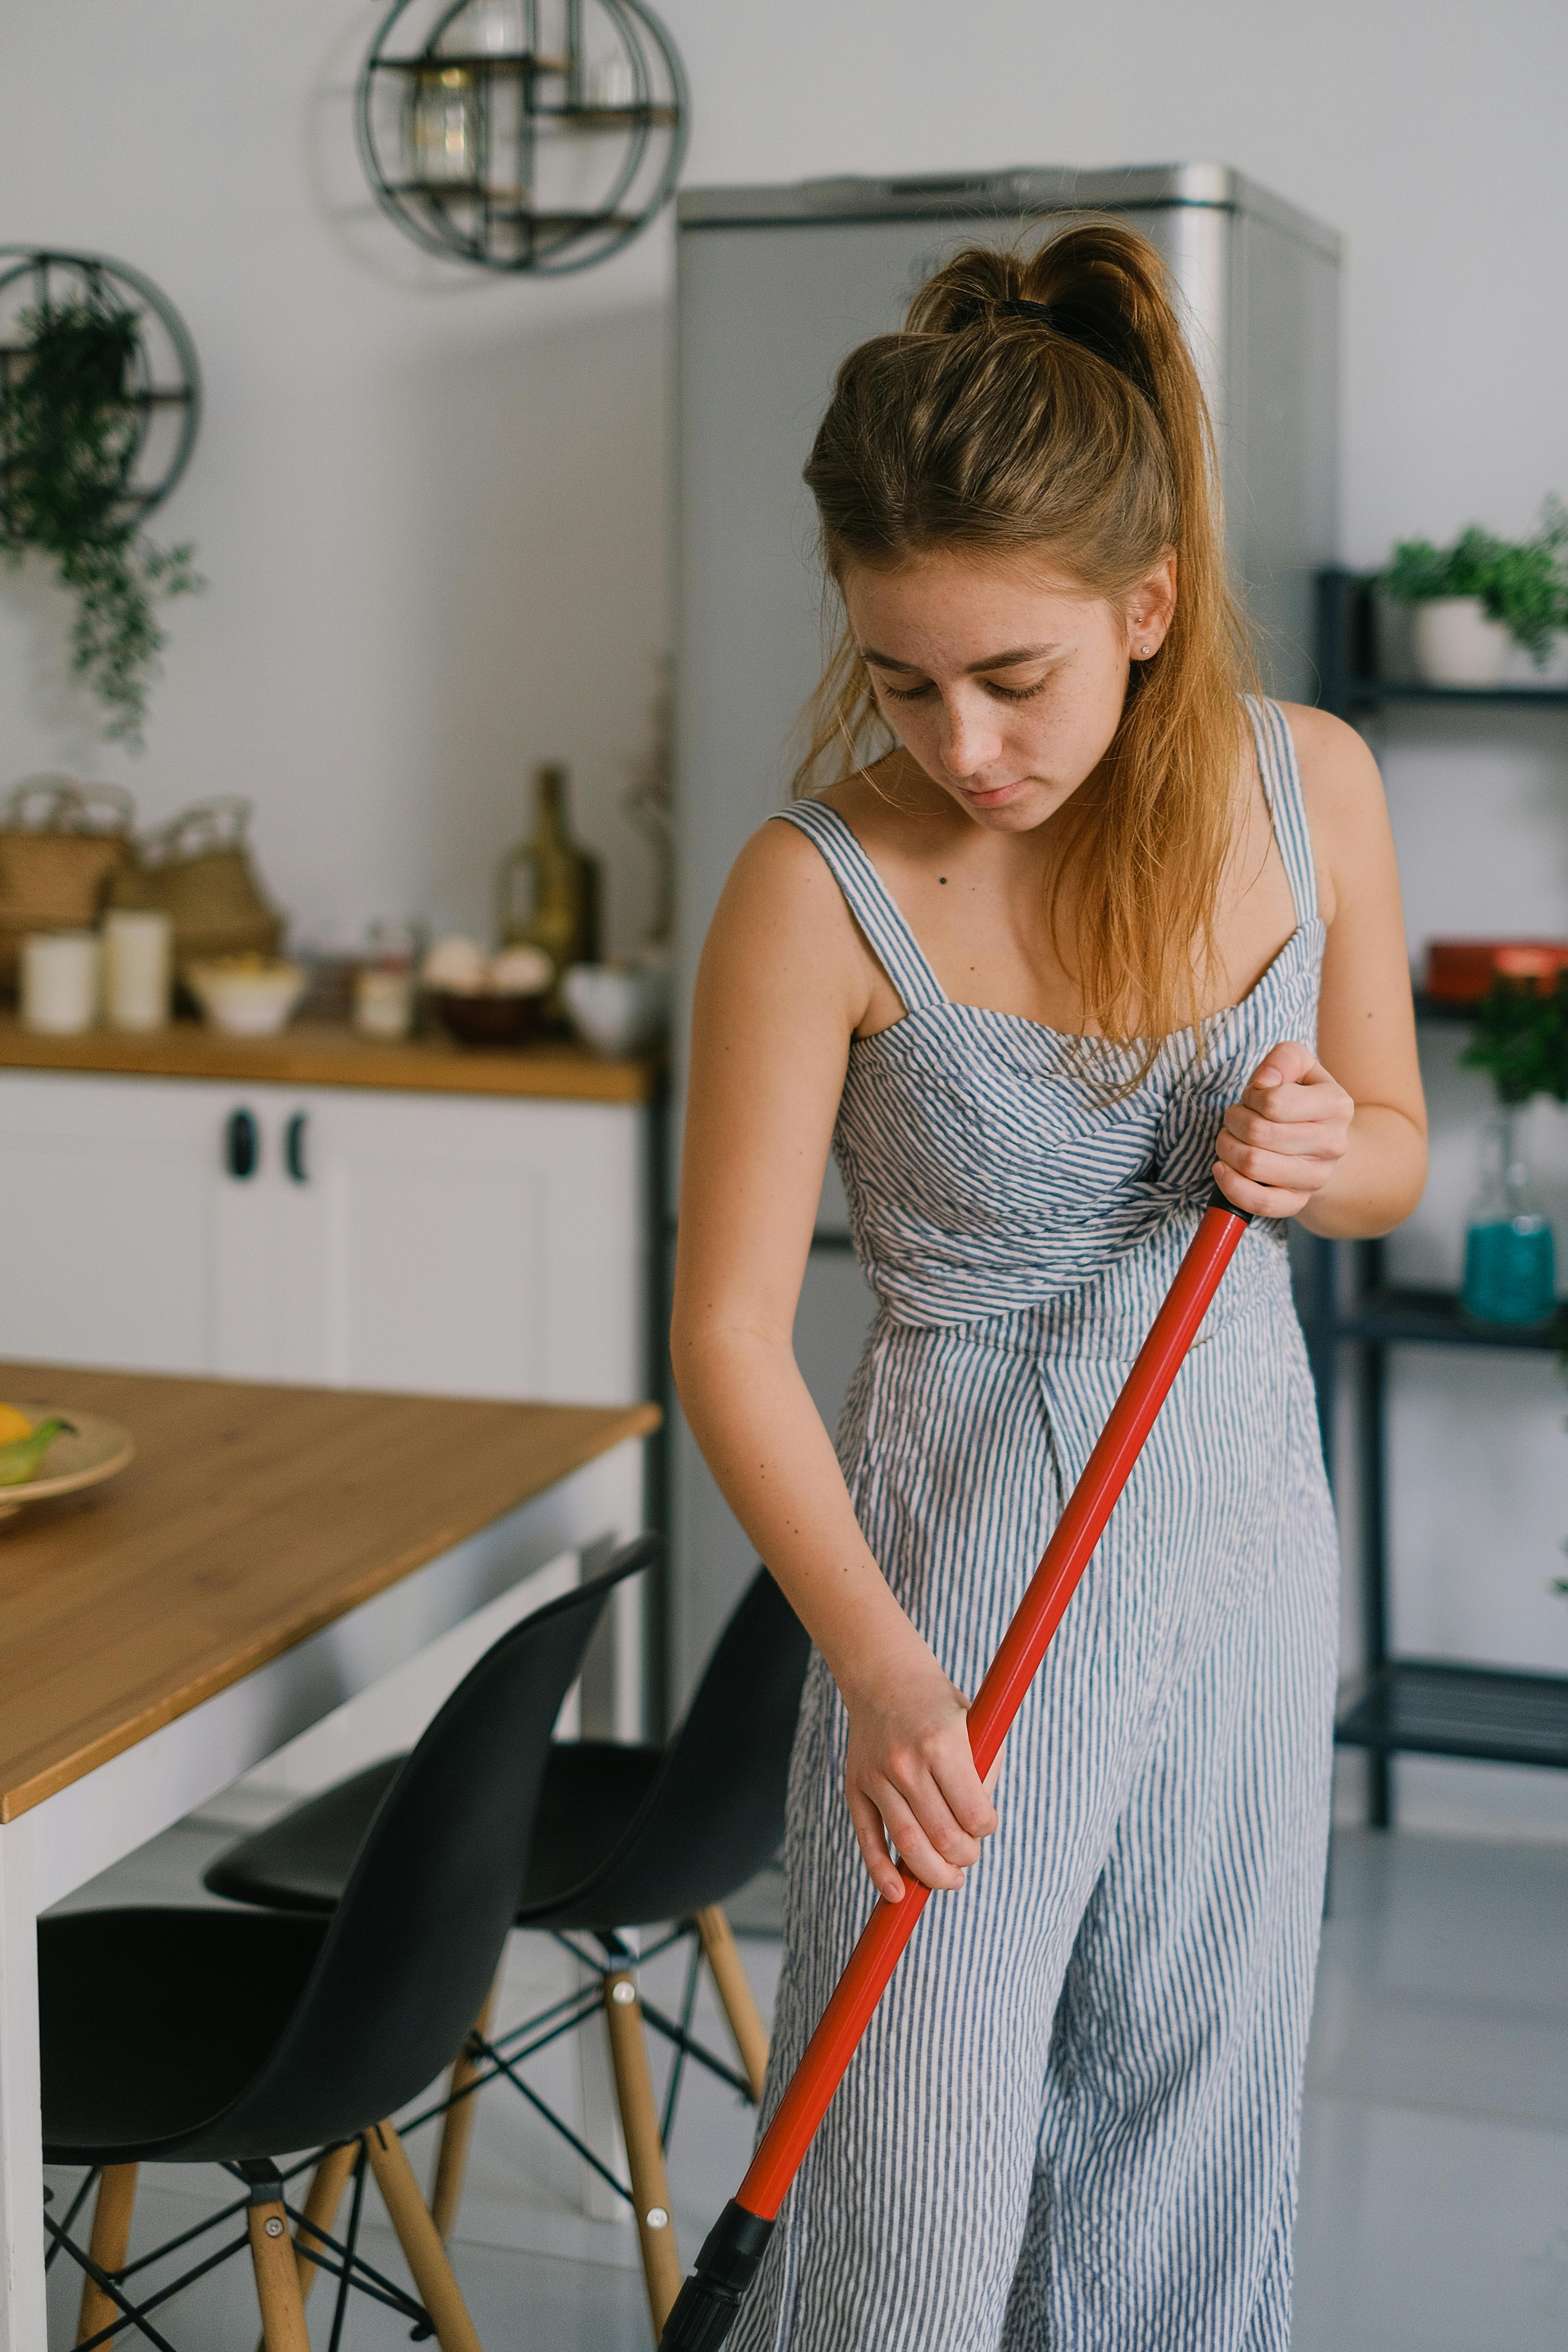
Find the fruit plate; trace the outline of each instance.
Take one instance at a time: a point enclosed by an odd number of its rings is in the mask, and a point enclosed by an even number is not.
[[[116,1475],[131,1462],[135,1450],[132,1435],[122,1425],[102,1415],[60,1404],[26,1399],[18,1402],[35,1426],[55,1414],[73,1424],[71,1430],[60,1433],[46,1453],[42,1474],[16,1486],[0,1487],[0,1519],[10,1517],[25,1504],[66,1496]]]

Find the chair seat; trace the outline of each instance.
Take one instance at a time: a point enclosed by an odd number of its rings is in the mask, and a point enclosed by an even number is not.
[[[46,2162],[108,2164],[182,2153],[177,2146],[226,2109],[263,2069],[299,2002],[330,1923],[268,1913],[170,1907],[90,1911],[39,1919],[38,1945],[43,2129]],[[232,2147],[227,2157],[276,2152]]]
[[[584,1929],[636,1923],[577,1914],[561,1900],[589,1879],[617,1843],[645,1800],[664,1757],[660,1747],[587,1740],[554,1743],[549,1751],[528,1865],[520,1895],[520,1914],[549,1914],[549,1926]],[[236,1901],[286,1911],[328,1915],[336,1906],[368,1825],[404,1759],[387,1758],[299,1806],[277,1822],[234,1845],[210,1865],[203,1880],[211,1892]]]
[[[406,1759],[401,1755],[383,1759],[300,1805],[221,1853],[205,1871],[203,1883],[212,1893],[237,1902],[286,1911],[330,1915],[337,1906],[360,1846],[383,1798]]]

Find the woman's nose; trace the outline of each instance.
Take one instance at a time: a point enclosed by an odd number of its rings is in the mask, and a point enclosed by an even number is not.
[[[954,779],[971,776],[994,761],[1001,751],[999,730],[990,714],[953,703],[944,704],[944,731],[943,763]]]

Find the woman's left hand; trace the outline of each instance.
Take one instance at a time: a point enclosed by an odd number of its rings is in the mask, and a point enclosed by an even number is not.
[[[1328,1183],[1348,1147],[1354,1101],[1303,1044],[1290,1040],[1272,1047],[1253,1076],[1243,1097],[1226,1113],[1216,1144],[1215,1181],[1229,1200],[1255,1215],[1282,1219],[1299,1214]]]

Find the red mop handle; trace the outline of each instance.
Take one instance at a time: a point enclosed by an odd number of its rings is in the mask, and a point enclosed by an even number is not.
[[[1207,1211],[969,1711],[968,1732],[977,1769],[983,1777],[993,1763],[1204,1318],[1249,1219],[1217,1198]],[[761,2220],[773,2219],[931,1892],[900,1864],[906,1891],[900,1902],[878,1902],[740,2186],[735,2202]]]
[[[1142,1349],[976,1696],[966,1718],[973,1754],[982,1776],[993,1763],[1190,1347],[1249,1218],[1215,1190]],[[931,1892],[900,1864],[905,1893],[898,1903],[878,1902],[736,2193],[710,2232],[660,2335],[662,2352],[721,2352],[760,2262],[783,2200],[920,1916]]]

